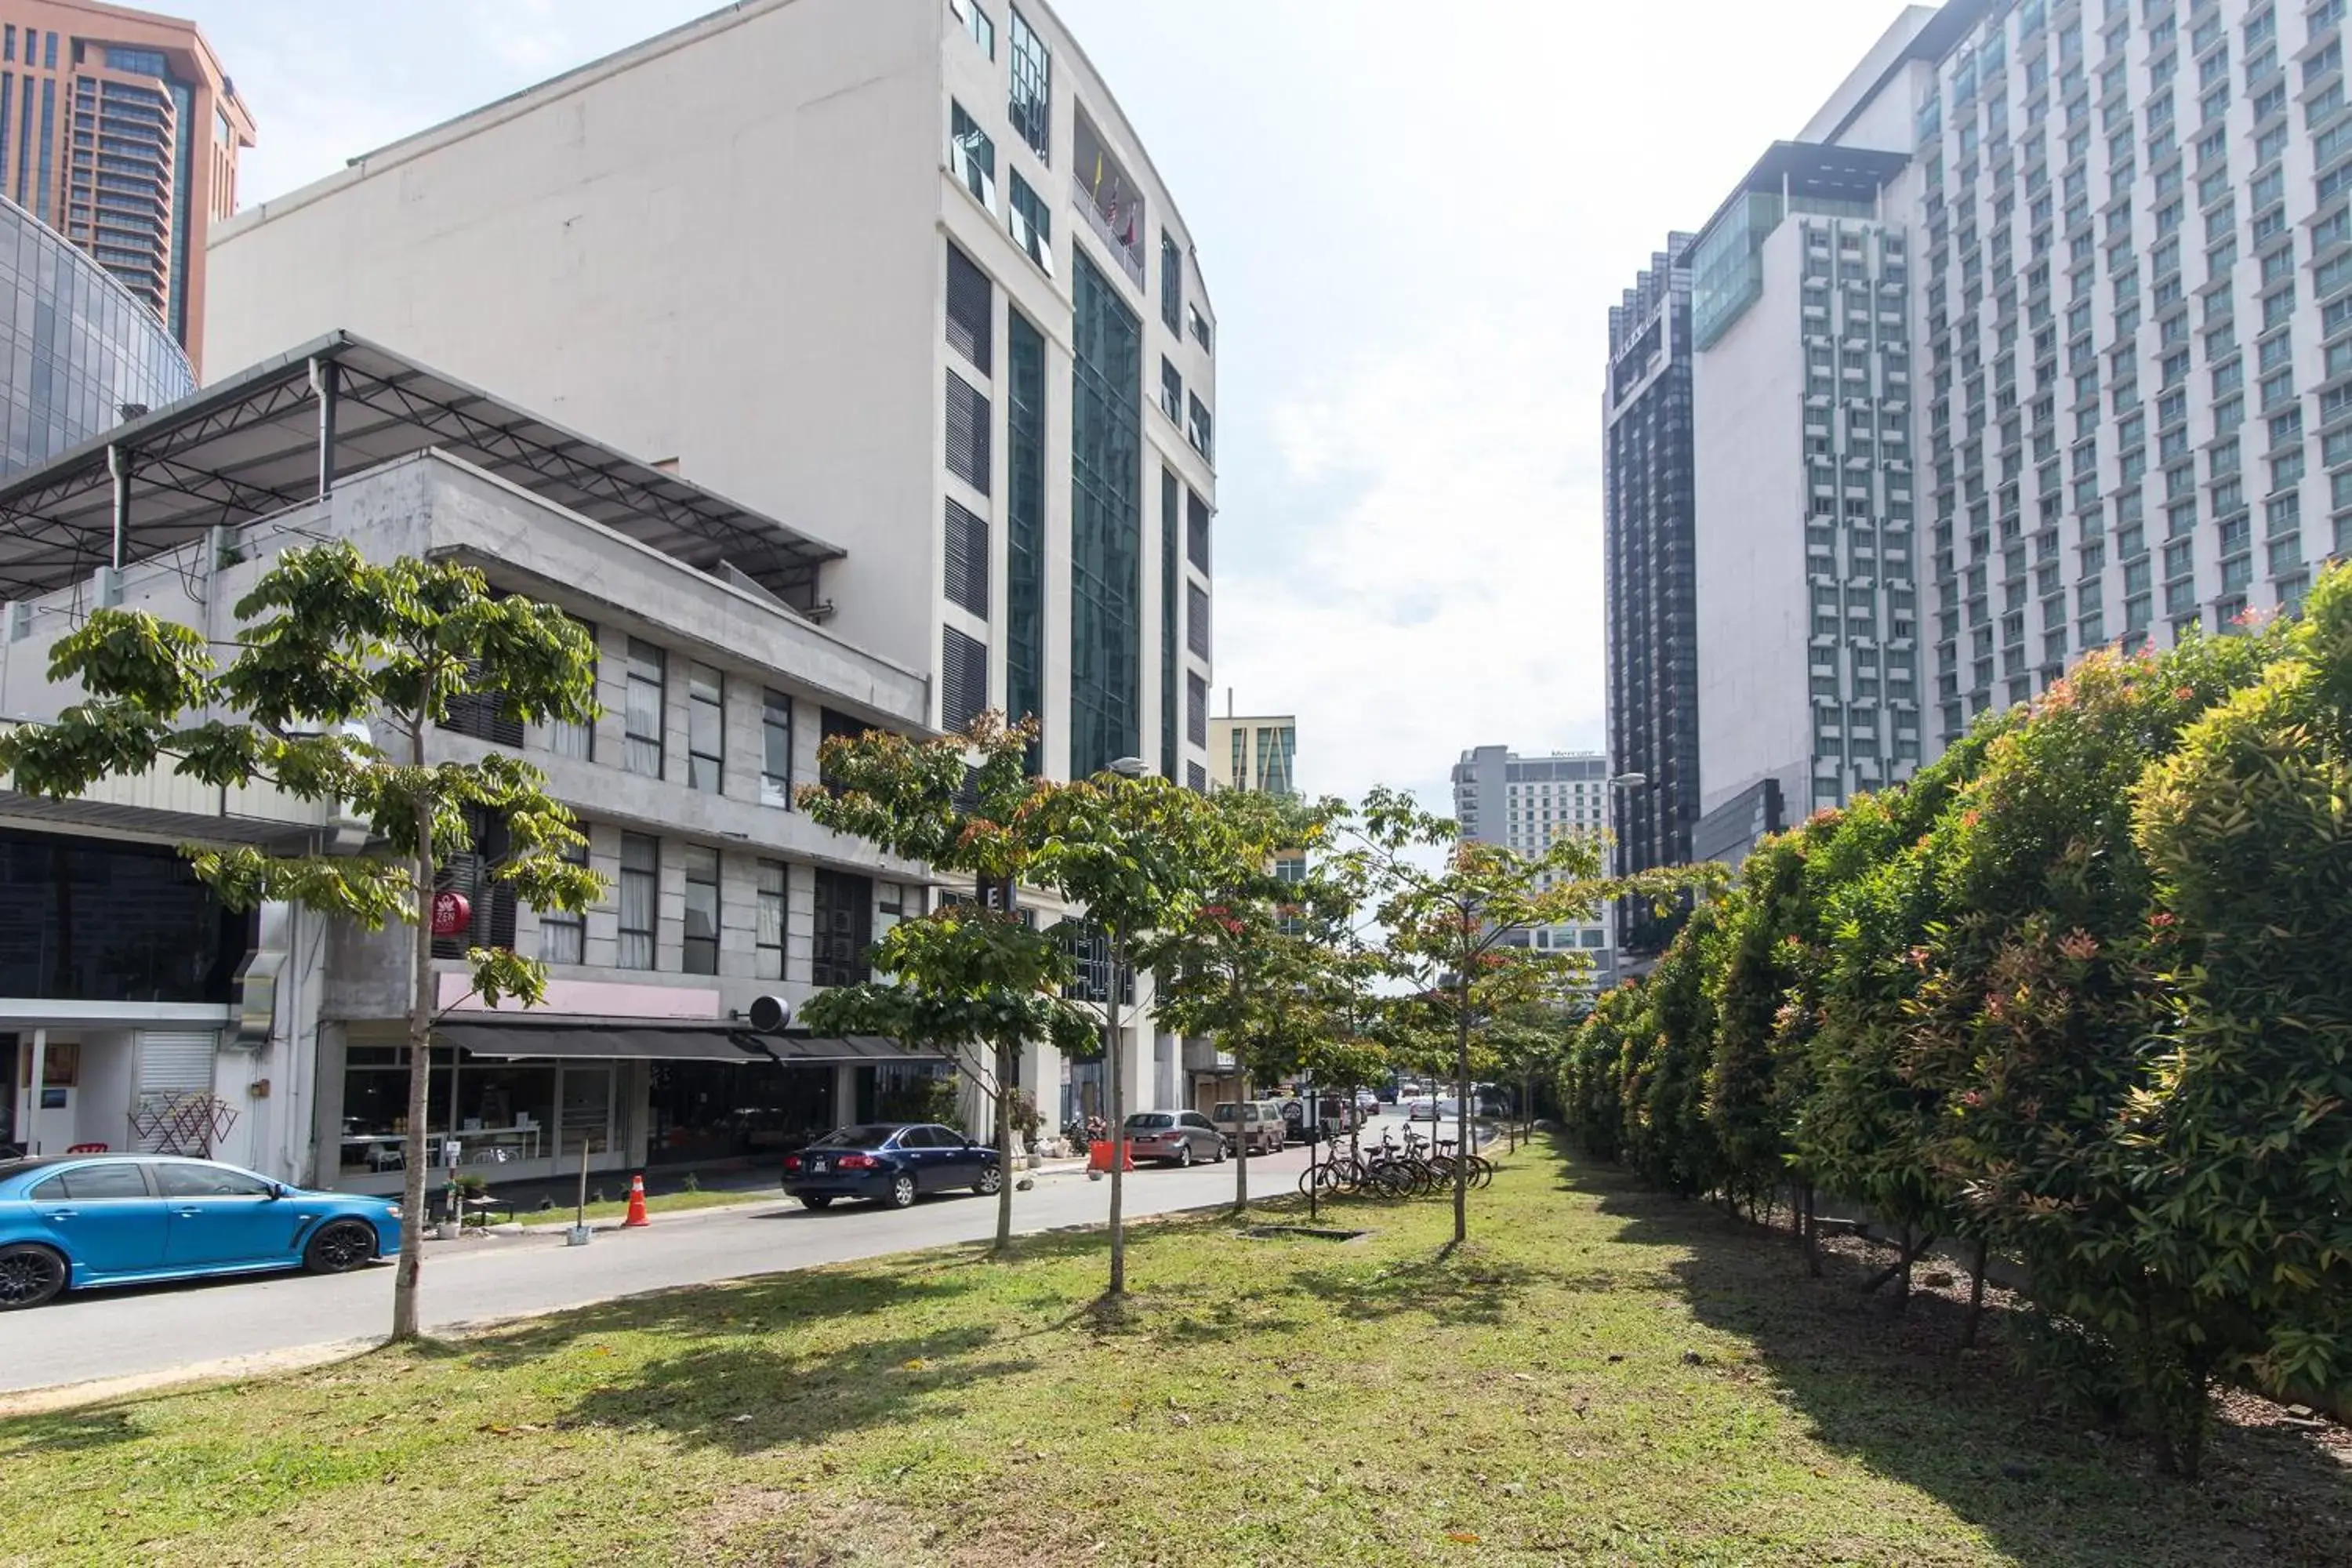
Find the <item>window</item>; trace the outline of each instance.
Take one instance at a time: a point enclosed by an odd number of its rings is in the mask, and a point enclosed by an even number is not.
[[[145,1200],[150,1194],[140,1165],[123,1163],[89,1165],[63,1172],[38,1184],[29,1195],[37,1202],[75,1201],[81,1202],[133,1199]]]
[[[978,201],[992,214],[996,209],[994,187],[995,156],[992,140],[958,102],[951,104],[950,170]]]
[[[479,679],[479,666],[468,661],[468,689],[449,700],[446,727],[452,731],[499,745],[519,748],[524,744],[525,728],[522,720],[509,710],[500,691],[477,683]]]
[[[688,787],[712,795],[723,793],[724,721],[724,679],[719,671],[699,663],[688,664]]]
[[[1187,623],[1187,645],[1191,652],[1205,660],[1211,657],[1210,598],[1206,591],[1197,584],[1187,582],[1186,586]]]
[[[539,959],[549,963],[579,964],[584,963],[585,913],[551,908],[539,910]],[[563,857],[570,864],[584,867],[589,864],[589,847],[584,842]],[[584,837],[588,829],[582,824],[580,830]]]
[[[1161,313],[1164,323],[1171,333],[1181,334],[1183,328],[1183,253],[1172,235],[1163,230],[1160,252],[1160,276]]]
[[[685,891],[682,972],[694,974],[715,975],[719,973],[720,918],[720,861],[717,850],[700,846],[688,846],[682,852]]]
[[[975,0],[950,0],[950,7],[962,21],[968,33],[988,58],[993,60],[995,57],[995,32],[993,23]]]
[[[814,872],[814,905],[811,982],[817,987],[862,984],[871,976],[866,954],[872,941],[873,893],[869,878],[819,868]]]
[[[1206,317],[1197,306],[1188,307],[1189,328],[1191,335],[1205,353],[1213,353],[1213,330]]]
[[[783,978],[789,884],[789,868],[779,862],[763,860],[757,863],[754,978],[777,981]]]
[[[763,753],[760,796],[764,805],[791,808],[793,773],[793,704],[790,696],[770,689],[764,692],[762,709]]]
[[[1050,276],[1054,272],[1052,248],[1050,208],[1015,169],[1009,175],[1009,226],[1013,238],[1028,257]]]
[[[1184,395],[1181,375],[1172,363],[1163,355],[1160,397],[1162,413],[1173,423],[1181,425],[1183,419],[1183,403]]]
[[[153,1166],[159,1190],[163,1197],[183,1199],[211,1198],[268,1198],[276,1191],[274,1184],[260,1177],[242,1171],[199,1163],[166,1161]]]
[[[986,645],[953,627],[942,627],[941,676],[941,730],[952,732],[961,731],[989,707],[989,656]]]
[[[1206,678],[1196,672],[1188,672],[1186,677],[1187,691],[1187,735],[1191,742],[1197,746],[1206,746],[1208,735],[1208,689]]]
[[[992,374],[993,287],[987,274],[953,244],[947,245],[946,342],[986,376]]]
[[[1051,67],[1049,51],[1016,8],[1011,11],[1009,37],[1010,76],[1009,117],[1013,127],[1042,162],[1051,164]]]
[[[656,967],[659,868],[659,840],[650,836],[623,833],[621,842],[617,968],[648,970]]]
[[[660,779],[664,774],[666,658],[664,650],[633,638],[628,643],[625,720],[626,743],[625,770]]]
[[[1213,460],[1213,429],[1212,413],[1195,394],[1189,395],[1189,416],[1186,425],[1187,437],[1191,445],[1205,458]]]
[[[950,370],[945,379],[946,465],[950,472],[983,495],[990,493],[991,473],[991,420],[988,398]]]
[[[1211,570],[1211,514],[1206,502],[1197,494],[1187,490],[1186,552],[1188,560],[1206,575]]]
[[[551,719],[547,725],[547,742],[551,751],[559,755],[583,761],[593,761],[594,752],[594,727],[593,722],[574,722]],[[583,625],[581,628],[587,637],[591,649],[591,685],[594,684],[596,665],[594,648],[595,639],[593,627]]]

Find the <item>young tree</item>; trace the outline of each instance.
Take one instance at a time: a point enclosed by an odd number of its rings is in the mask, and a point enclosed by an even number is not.
[[[1109,1082],[1108,1122],[1115,1150],[1124,1151],[1125,1093],[1118,1041],[1121,983],[1139,942],[1190,920],[1242,853],[1205,797],[1161,778],[1106,773],[1040,790],[1030,803],[1024,823],[1043,847],[1037,865],[1039,879],[1083,913],[1083,928],[1108,940],[1112,962],[1103,1016]],[[1106,1300],[1116,1301],[1126,1290],[1122,1157],[1111,1161],[1109,1205],[1110,1267]]]
[[[1619,879],[1601,876],[1600,846],[1583,836],[1564,836],[1540,856],[1524,857],[1501,846],[1460,839],[1454,821],[1424,811],[1402,792],[1376,788],[1364,802],[1348,860],[1372,895],[1393,968],[1442,1012],[1453,1038],[1459,1144],[1465,1152],[1471,1148],[1472,1040],[1485,1020],[1506,1006],[1557,994],[1564,970],[1562,959],[1513,943],[1535,927],[1591,919],[1605,901],[1629,897],[1661,902],[1689,885],[1712,886],[1720,879],[1720,868],[1668,868]],[[1458,1163],[1454,1185],[1454,1242],[1466,1240],[1467,1163]]]
[[[898,923],[877,945],[872,964],[885,980],[819,992],[800,1012],[803,1023],[827,1033],[876,1033],[963,1061],[988,1088],[1000,1174],[995,1252],[1008,1251],[1013,1233],[1013,1100],[1022,1051],[1047,1040],[1066,1055],[1090,1056],[1098,1046],[1093,1016],[1059,994],[1074,975],[1070,952],[1054,935],[1021,920],[1013,909],[1019,885],[1034,878],[1046,850],[1032,805],[1057,786],[1028,778],[1024,760],[1034,725],[1008,726],[993,712],[982,715],[963,733],[925,742],[882,731],[827,740],[820,752],[831,783],[801,790],[800,804],[817,824],[874,843],[896,856],[973,879],[974,900]]]
[[[145,774],[161,765],[212,786],[271,785],[298,799],[331,805],[370,826],[369,847],[353,855],[275,854],[252,846],[188,846],[193,868],[233,909],[289,900],[374,931],[399,921],[414,925],[406,1159],[401,1247],[394,1285],[394,1339],[417,1337],[430,1033],[437,1013],[430,910],[444,859],[472,843],[469,816],[502,822],[510,849],[489,871],[533,907],[580,912],[601,894],[599,879],[564,858],[584,845],[569,812],[546,795],[537,769],[497,752],[478,762],[428,761],[427,733],[459,696],[494,694],[508,713],[528,721],[588,722],[593,716],[593,647],[584,630],[557,609],[519,597],[493,597],[480,572],[452,561],[370,563],[347,542],[286,551],[234,608],[241,626],[235,657],[220,668],[201,633],[138,610],[100,609],[52,649],[50,679],[79,682],[86,695],[51,724],[22,726],[0,737],[0,768],[26,793],[71,798],[108,777]],[[535,1005],[544,994],[544,968],[509,951],[476,948],[467,953],[475,996],[491,1006],[509,997]]]
[[[1213,1036],[1238,1064],[1241,1100],[1249,1100],[1255,1086],[1299,1072],[1313,1044],[1328,1037],[1344,1001],[1333,941],[1353,906],[1340,884],[1311,868],[1303,880],[1285,880],[1277,867],[1276,853],[1318,847],[1344,809],[1337,800],[1310,805],[1255,792],[1230,791],[1209,796],[1210,809],[1229,841],[1204,901],[1148,943],[1139,960],[1165,976],[1155,1011],[1161,1022],[1184,1034]],[[1249,1139],[1237,1140],[1235,1212],[1247,1208]]]

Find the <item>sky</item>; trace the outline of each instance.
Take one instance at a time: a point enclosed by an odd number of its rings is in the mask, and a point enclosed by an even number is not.
[[[1773,139],[1791,137],[1903,8],[1898,0],[1053,0],[1142,138],[1192,233],[1219,323],[1216,710],[1296,713],[1301,788],[1354,797],[1376,783],[1409,787],[1448,810],[1448,770],[1464,749],[1499,742],[1528,753],[1606,744],[1600,404],[1608,312],[1671,229],[1698,227]],[[259,142],[241,163],[240,195],[249,205],[333,172],[350,158],[714,8],[712,0],[160,0],[203,26],[257,118]]]

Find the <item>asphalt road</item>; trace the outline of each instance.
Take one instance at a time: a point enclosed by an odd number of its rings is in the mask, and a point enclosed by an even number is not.
[[[560,1230],[428,1244],[422,1286],[422,1315],[428,1332],[556,1311],[620,1296],[970,1241],[993,1235],[996,1203],[971,1194],[927,1198],[904,1213],[853,1205],[814,1213],[779,1195],[772,1203],[657,1216],[647,1229],[598,1231],[589,1247],[568,1247]],[[276,1275],[69,1296],[47,1307],[0,1318],[0,1394],[143,1376],[381,1338],[389,1323],[393,1269],[383,1263],[344,1277]],[[1072,1171],[1040,1174],[1034,1190],[1015,1194],[1015,1226],[1024,1232],[1104,1222],[1109,1185]],[[1234,1168],[1229,1163],[1185,1170],[1142,1168],[1126,1178],[1126,1212],[1134,1216],[1213,1205],[1234,1192]],[[1297,1148],[1250,1162],[1254,1197],[1294,1193],[1307,1154]]]

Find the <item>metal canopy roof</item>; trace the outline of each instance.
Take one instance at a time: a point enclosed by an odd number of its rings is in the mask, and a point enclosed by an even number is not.
[[[940,1059],[936,1055],[911,1051],[888,1039],[869,1036],[819,1037],[797,1030],[766,1036],[736,1026],[646,1023],[493,1020],[441,1024],[434,1031],[440,1043],[462,1047],[470,1056],[488,1059],[645,1060],[800,1064],[897,1062]]]
[[[845,552],[351,333],[339,331],[233,375],[0,484],[0,597],[21,598],[70,585],[101,566],[125,564],[183,546],[215,526],[245,523],[317,500],[322,471],[332,479],[436,447],[688,564],[709,571],[728,563],[798,609],[814,608],[818,566]],[[127,459],[127,495],[117,498],[116,457]],[[117,542],[117,500],[127,502],[126,526]]]

